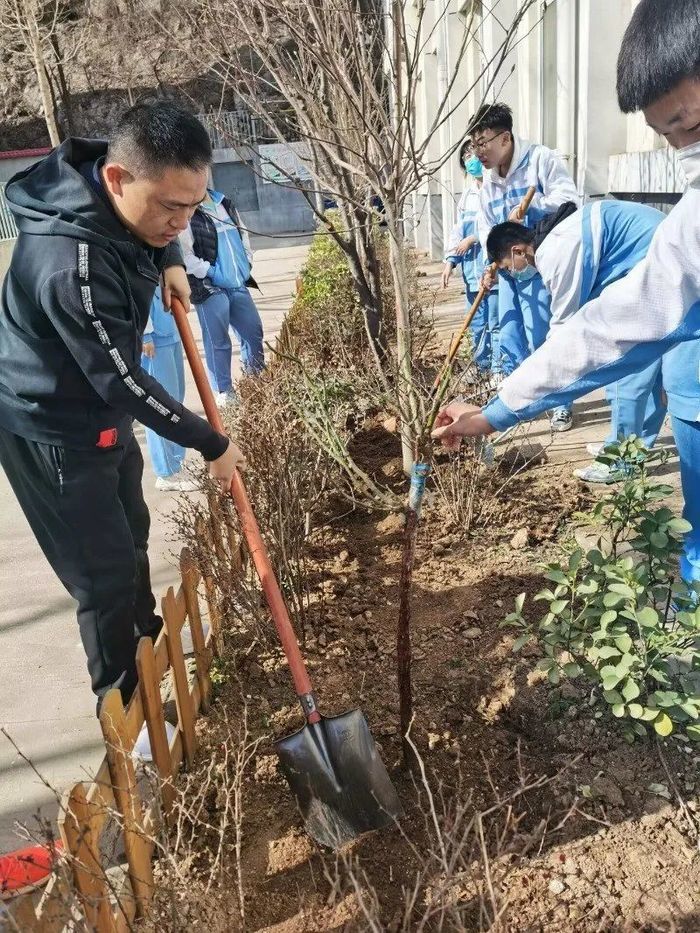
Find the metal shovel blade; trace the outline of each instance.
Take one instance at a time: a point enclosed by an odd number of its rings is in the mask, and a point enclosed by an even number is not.
[[[364,716],[359,709],[334,717],[322,717],[318,723],[305,725],[301,730],[277,741],[275,745],[282,769],[297,800],[309,834],[321,844],[335,849],[366,832],[393,824],[403,813],[398,796],[380,757]]]

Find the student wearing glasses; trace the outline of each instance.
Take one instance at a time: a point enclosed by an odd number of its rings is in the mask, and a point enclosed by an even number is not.
[[[514,135],[512,110],[502,102],[483,105],[469,122],[474,151],[487,171],[481,191],[478,222],[479,237],[485,256],[487,236],[495,225],[507,221],[521,222],[530,227],[567,202],[581,205],[574,183],[558,155],[545,146],[531,143]],[[500,351],[504,372],[510,373],[544,342],[549,329],[550,303],[548,292],[534,266],[519,272],[498,272],[499,294]],[[554,431],[567,431],[572,425],[571,408],[566,406],[555,409],[550,420]],[[520,204],[531,186],[537,189],[526,215],[520,216]]]

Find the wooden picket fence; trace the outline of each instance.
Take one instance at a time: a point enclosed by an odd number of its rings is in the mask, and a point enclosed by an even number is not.
[[[175,799],[175,779],[183,763],[191,766],[197,749],[195,721],[209,707],[211,691],[210,666],[220,647],[221,625],[218,596],[212,577],[202,578],[187,548],[180,554],[180,584],[177,590],[170,586],[162,600],[163,628],[156,641],[142,637],[137,648],[138,689],[125,709],[118,690],[111,690],[104,698],[99,717],[107,753],[92,782],[76,784],[64,793],[58,821],[63,847],[63,871],[53,875],[37,906],[35,896],[20,897],[11,905],[12,924],[23,933],[60,933],[70,919],[68,904],[77,902],[88,927],[100,933],[121,933],[130,929],[134,920],[147,915],[154,884],[153,873],[154,840],[162,817],[167,820]],[[138,791],[132,752],[144,722],[147,726],[154,766],[159,778],[160,794],[146,807]],[[107,821],[116,818],[122,828],[127,871],[116,884],[101,859],[99,840]],[[211,543],[217,558],[237,563],[243,559],[240,543],[231,534],[225,548],[221,528],[221,515],[217,504],[210,499],[210,519],[200,530]],[[160,685],[167,673],[172,677],[177,711],[177,727],[170,743],[167,736]],[[190,685],[182,645],[182,628],[186,621],[190,624],[195,660],[195,675]],[[198,588],[201,581],[204,585],[210,628],[205,637]]]

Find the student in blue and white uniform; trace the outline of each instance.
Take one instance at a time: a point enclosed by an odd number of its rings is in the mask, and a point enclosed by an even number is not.
[[[219,407],[236,401],[231,372],[232,348],[230,333],[231,328],[240,341],[242,370],[247,374],[260,372],[264,365],[263,330],[261,319],[248,288],[254,282],[251,278],[252,255],[247,234],[241,227],[237,213],[229,199],[219,192],[208,189],[206,200],[195,210],[188,227],[179,237],[192,294],[191,299],[196,306],[202,330],[207,372]]]
[[[467,139],[459,149],[459,164],[465,174],[466,184],[458,206],[458,218],[452,229],[448,240],[441,284],[446,288],[455,267],[460,266],[465,284],[466,306],[467,310],[473,305],[479,291],[484,268],[483,254],[479,240],[476,221],[479,208],[479,194],[483,181],[483,167],[478,157],[473,152],[471,141]],[[474,361],[480,370],[500,374],[498,310],[498,293],[496,285],[482,302],[470,325]]]
[[[157,288],[152,301],[148,321],[142,339],[142,368],[163,387],[170,396],[182,404],[185,394],[185,378],[182,346],[174,317],[164,309],[160,288]],[[145,428],[146,440],[153,469],[156,475],[156,488],[162,491],[186,492],[197,489],[196,483],[181,473],[186,451],[184,447],[159,435],[149,428]]]
[[[531,269],[539,273],[551,297],[550,336],[587,302],[598,297],[606,287],[627,275],[646,255],[657,227],[666,218],[663,213],[648,206],[624,201],[608,200],[589,203],[578,211],[573,203],[568,203],[531,229],[510,221],[493,227],[488,238],[489,259],[510,272]],[[653,447],[667,412],[662,399],[662,360],[656,359],[639,371],[633,372],[607,387],[606,395],[611,405],[611,428],[605,443],[588,445],[589,454],[596,457],[604,445],[632,435],[640,437],[648,448]],[[573,473],[585,481],[607,483],[615,480],[616,472],[599,462]]]
[[[512,112],[504,103],[485,104],[469,121],[470,133],[476,153],[487,170],[481,191],[478,224],[480,242],[486,256],[486,240],[492,227],[507,220],[522,222],[529,228],[567,202],[580,203],[574,183],[558,155],[543,145],[533,144],[514,136]],[[536,275],[526,278],[501,272],[499,279],[500,352],[505,372],[510,373],[545,340],[549,327],[549,297],[540,277]],[[571,410],[563,406],[553,413],[551,422],[553,430],[566,431],[572,426]],[[536,187],[536,194],[524,218],[519,213],[520,204],[531,186]]]
[[[453,448],[463,436],[480,437],[530,419],[555,404],[566,404],[598,387],[607,385],[665,354],[663,378],[679,456],[686,517],[693,529],[686,535],[680,571],[685,580],[700,583],[700,361],[697,350],[700,333],[700,7],[696,0],[640,0],[626,30],[618,60],[618,100],[624,113],[643,110],[646,122],[678,151],[678,159],[686,175],[689,189],[657,230],[645,258],[621,281],[615,283],[554,331],[550,339],[504,382],[497,395],[484,409],[454,401],[439,413],[434,436]]]

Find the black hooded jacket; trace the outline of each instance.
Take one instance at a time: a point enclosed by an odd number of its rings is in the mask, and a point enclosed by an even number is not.
[[[133,417],[169,440],[198,450],[210,461],[223,454],[228,442],[202,419],[184,408],[141,368],[142,336],[162,269],[183,262],[178,246],[155,250],[138,240],[121,223],[105,198],[92,186],[84,170],[106,154],[105,142],[69,138],[45,159],[15,176],[6,186],[6,199],[16,219],[19,235],[3,285],[0,312],[0,427],[31,440],[78,449],[122,443],[131,435]]]

